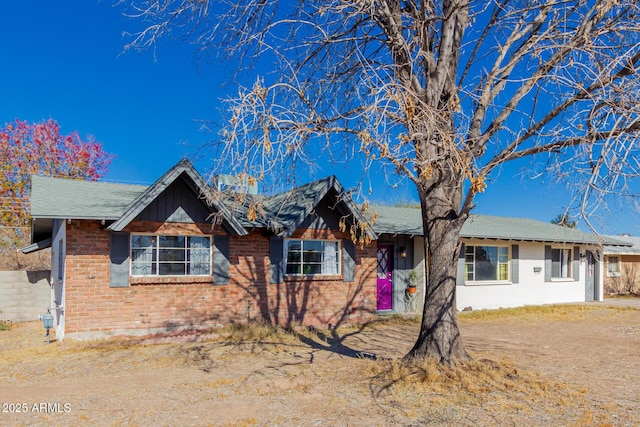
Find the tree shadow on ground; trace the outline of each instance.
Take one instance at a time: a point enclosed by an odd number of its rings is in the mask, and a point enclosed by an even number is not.
[[[358,326],[355,331],[346,333],[340,335],[335,328],[330,329],[326,332],[312,327],[308,328],[318,340],[312,338],[304,335],[298,335],[299,340],[310,348],[312,352],[323,351],[334,353],[343,356],[354,358],[366,358],[374,360],[378,360],[378,356],[374,353],[355,349],[345,344],[345,340],[361,333],[366,327],[371,325],[371,321]]]

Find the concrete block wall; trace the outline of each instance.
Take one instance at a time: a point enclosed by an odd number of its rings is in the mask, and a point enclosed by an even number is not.
[[[50,270],[43,270],[41,271],[0,271],[0,320],[9,320],[16,322],[32,321],[37,320],[38,315],[46,313],[46,310],[50,303]]]

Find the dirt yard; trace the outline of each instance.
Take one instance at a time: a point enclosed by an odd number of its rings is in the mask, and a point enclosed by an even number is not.
[[[464,313],[459,317],[463,340],[477,362],[463,373],[455,370],[403,370],[388,360],[403,356],[416,338],[418,323],[394,318],[359,329],[338,330],[335,335],[328,331],[306,331],[298,334],[276,333],[265,328],[219,331],[207,337],[186,336],[142,341],[116,340],[85,343],[44,344],[40,322],[14,325],[10,331],[0,331],[0,426],[79,425],[129,426],[224,425],[382,426],[391,425],[601,425],[640,426],[640,309],[610,308],[605,302],[593,305],[548,307],[542,309]]]

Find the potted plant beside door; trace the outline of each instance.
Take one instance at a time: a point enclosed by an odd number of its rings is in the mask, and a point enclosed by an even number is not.
[[[408,284],[406,290],[407,294],[415,294],[417,291],[417,284],[416,286],[417,278],[417,273],[414,269],[409,272],[408,279]]]

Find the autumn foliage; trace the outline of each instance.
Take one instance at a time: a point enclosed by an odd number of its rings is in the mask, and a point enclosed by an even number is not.
[[[104,176],[113,157],[104,151],[101,144],[90,136],[84,141],[76,131],[66,135],[61,134],[59,124],[51,119],[38,123],[31,123],[17,119],[0,129],[0,155],[2,162],[0,173],[0,227],[5,238],[10,234],[19,238],[29,234],[25,230],[29,225],[31,174],[48,176],[95,180]]]

